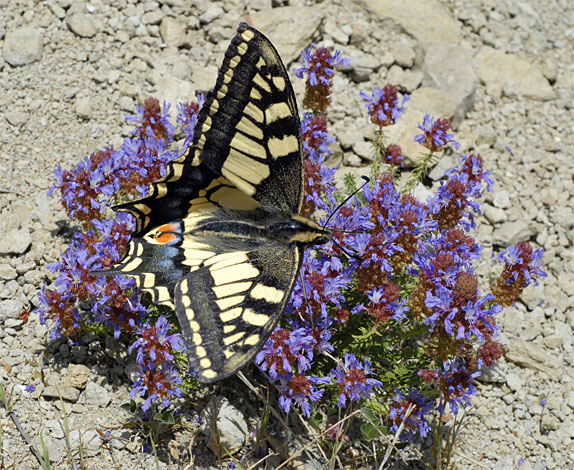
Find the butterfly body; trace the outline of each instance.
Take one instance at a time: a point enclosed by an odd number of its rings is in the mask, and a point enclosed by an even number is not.
[[[135,277],[137,285],[151,294],[154,301],[175,309],[188,350],[190,364],[201,382],[213,382],[233,374],[248,363],[263,345],[275,327],[290,297],[302,261],[304,248],[328,242],[332,236],[331,232],[301,214],[303,198],[303,163],[300,122],[294,95],[288,76],[275,48],[262,34],[242,23],[227,51],[214,89],[208,94],[197,119],[192,143],[182,156],[169,163],[164,177],[153,184],[148,197],[115,207],[132,214],[136,220],[136,227],[124,259],[110,270],[96,274],[125,274]]]

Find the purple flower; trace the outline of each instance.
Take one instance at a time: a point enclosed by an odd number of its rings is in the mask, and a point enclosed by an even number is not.
[[[35,391],[36,389],[36,388],[33,384],[29,384],[25,387],[24,391],[28,393],[31,393]]]
[[[389,413],[389,419],[392,423],[390,429],[391,433],[397,433],[403,421],[403,431],[401,435],[402,440],[412,441],[416,433],[425,438],[431,429],[426,417],[433,408],[433,402],[425,399],[421,392],[410,387],[406,394],[397,389],[393,398]],[[408,408],[410,407],[410,413],[406,417]]]
[[[263,371],[267,371],[272,379],[288,377],[295,373],[295,367],[298,372],[303,372],[310,368],[310,365],[313,358],[313,349],[315,344],[315,340],[309,329],[303,328],[299,328],[292,331],[282,328],[277,328],[267,341],[262,349],[257,355],[255,361]]]
[[[332,85],[332,79],[335,68],[349,65],[349,60],[342,58],[338,50],[333,55],[330,50],[324,47],[320,47],[314,51],[314,43],[302,53],[302,67],[294,69],[297,76],[302,79],[305,73],[308,77],[306,84],[306,90],[303,105],[316,113],[320,113],[324,114],[331,102],[330,97]]]
[[[437,119],[436,121],[428,114],[426,114],[423,119],[423,123],[417,126],[424,133],[419,135],[415,136],[414,140],[421,145],[434,152],[442,150],[451,143],[456,150],[460,149],[460,144],[454,140],[454,135],[449,133],[448,132],[451,126],[450,120],[446,119]]]
[[[400,117],[405,111],[404,105],[409,99],[409,95],[404,95],[401,101],[398,97],[398,92],[395,86],[391,85],[387,85],[381,89],[375,87],[371,96],[361,90],[360,95],[365,101],[372,122],[381,129],[386,126],[389,126],[397,122]]]
[[[198,94],[197,97],[197,102],[179,103],[177,107],[178,114],[177,117],[177,122],[181,125],[181,129],[185,136],[185,148],[193,142],[193,133],[198,114],[202,107],[206,97],[202,94]]]
[[[154,98],[147,98],[144,102],[143,106],[136,106],[136,115],[126,117],[127,122],[139,125],[133,133],[142,139],[149,138],[157,140],[163,140],[166,144],[173,139],[174,127],[169,120],[170,114],[169,115],[170,103],[163,102],[163,107],[161,107],[158,100]]]
[[[304,376],[300,374],[296,374],[287,380],[281,379],[280,384],[278,388],[281,393],[279,400],[279,405],[287,414],[292,405],[298,406],[306,417],[310,417],[311,407],[311,403],[318,402],[324,393],[324,389],[318,389],[317,385],[328,385],[332,380],[328,377],[323,378],[310,376]]]
[[[346,353],[343,362],[338,364],[337,368],[331,371],[331,375],[337,385],[339,395],[338,404],[340,408],[345,407],[347,398],[353,401],[357,401],[368,398],[373,394],[373,388],[383,386],[381,381],[367,377],[373,373],[370,360],[365,357],[362,363],[356,359],[355,354]]]
[[[129,348],[129,353],[136,352],[136,360],[139,368],[136,374],[138,377],[130,393],[131,398],[137,395],[146,396],[142,409],[146,412],[154,401],[161,399],[164,407],[170,404],[169,397],[182,397],[181,387],[182,381],[174,361],[173,352],[181,352],[185,350],[185,345],[180,334],[170,334],[172,327],[162,314],[153,326],[146,323],[135,330],[140,336]]]

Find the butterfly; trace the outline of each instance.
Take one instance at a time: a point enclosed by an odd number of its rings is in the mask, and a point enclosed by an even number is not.
[[[300,214],[304,193],[301,127],[294,93],[285,68],[275,48],[263,34],[242,22],[225,55],[214,89],[208,93],[197,118],[192,142],[183,155],[168,164],[165,176],[152,184],[148,197],[114,207],[135,216],[136,226],[123,261],[98,274],[123,274],[135,277],[138,287],[151,294],[154,302],[170,306],[175,310],[188,351],[190,364],[200,382],[210,383],[232,375],[245,366],[263,346],[276,326],[288,302],[301,265],[305,248],[331,241],[332,232]]]

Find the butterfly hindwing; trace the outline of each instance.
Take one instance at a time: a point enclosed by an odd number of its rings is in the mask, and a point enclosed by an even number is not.
[[[205,265],[184,278],[177,286],[175,292],[176,311],[188,349],[190,364],[201,382],[213,382],[231,375],[247,364],[262,346],[275,327],[290,295],[299,264],[300,252],[298,247],[267,242],[250,251],[241,250],[220,253],[205,261]]]
[[[145,229],[145,233],[138,236],[132,236],[128,246],[128,250],[121,262],[101,274],[125,274],[134,277],[138,287],[150,293],[154,302],[174,307],[174,289],[177,282],[202,265],[203,261],[216,252],[211,247],[203,243],[195,243],[192,234],[204,234],[207,229],[211,234],[214,230],[209,228],[216,224],[226,227],[227,231],[234,232],[234,226],[230,218],[230,211],[235,214],[242,213],[244,218],[251,214],[251,219],[256,220],[254,213],[260,206],[257,202],[234,186],[223,177],[212,179],[205,188],[196,190],[193,198],[185,204],[190,208],[183,218]],[[144,207],[153,207],[154,198],[144,198],[128,209],[131,213]],[[152,211],[149,220],[157,220],[156,212]],[[217,238],[212,236],[212,243],[217,242]]]

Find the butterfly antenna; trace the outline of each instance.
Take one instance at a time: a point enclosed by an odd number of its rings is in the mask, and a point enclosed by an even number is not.
[[[365,182],[357,189],[344,199],[332,212],[327,219],[324,224],[324,227],[326,227],[333,216],[337,213],[339,209],[345,205],[349,200],[367,184],[370,182],[370,178],[364,175],[360,176]]]

